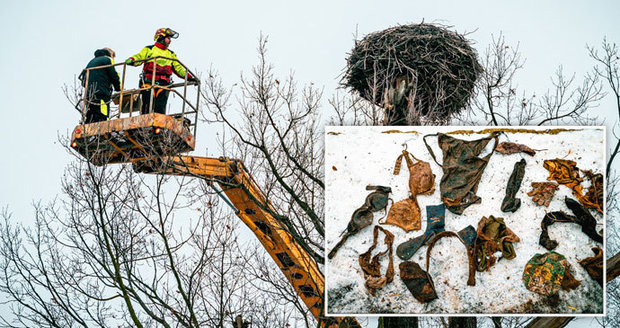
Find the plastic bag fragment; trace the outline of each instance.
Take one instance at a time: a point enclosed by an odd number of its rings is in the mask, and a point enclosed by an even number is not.
[[[532,182],[531,185],[533,189],[526,194],[532,197],[532,199],[537,205],[542,206],[548,207],[555,193],[559,186],[556,182]]]
[[[521,200],[515,197],[520,187],[525,171],[526,163],[524,159],[521,159],[519,162],[515,163],[514,167],[508,182],[506,190],[506,194],[502,202],[501,209],[504,212],[515,212],[519,208],[521,204]]]
[[[393,253],[392,249],[394,237],[393,234],[379,226],[375,226],[373,233],[373,242],[370,248],[364,253],[359,255],[359,263],[364,274],[365,282],[365,286],[371,295],[375,296],[376,290],[393,281],[394,273],[395,275],[393,264]],[[385,234],[384,242],[387,246],[386,250],[377,254],[371,258],[371,253],[376,247],[379,230]],[[389,263],[385,276],[381,276],[379,259],[388,253]]]

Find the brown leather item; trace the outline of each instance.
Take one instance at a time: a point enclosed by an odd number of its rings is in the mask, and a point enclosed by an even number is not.
[[[420,230],[421,226],[421,212],[416,197],[421,194],[432,194],[435,190],[435,176],[432,172],[429,163],[419,160],[404,149],[401,155],[397,158],[394,169],[394,175],[399,175],[402,163],[402,159],[405,158],[409,172],[409,188],[411,192],[411,196],[394,204],[390,209],[387,218],[384,222],[378,222],[381,224],[386,224],[398,226],[407,232],[415,230]],[[414,164],[413,160],[417,160]]]
[[[429,243],[426,255],[426,268],[428,273],[430,271],[429,264],[430,256],[432,249],[439,239],[446,237],[455,237],[459,239],[463,244],[466,248],[468,256],[468,260],[469,272],[468,278],[467,285],[471,286],[475,286],[476,261],[475,258],[475,245],[468,244],[465,240],[462,239],[458,232],[451,231],[443,231],[436,235]],[[466,231],[469,227],[462,230],[462,231]],[[471,230],[474,230],[472,226]]]
[[[375,226],[373,233],[373,242],[370,248],[364,253],[359,255],[359,259],[358,260],[364,274],[365,286],[371,295],[375,296],[377,290],[393,280],[395,273],[393,265],[393,244],[394,238],[393,234],[379,226]],[[386,250],[377,254],[371,259],[371,253],[376,247],[379,230],[385,234],[385,238],[384,241],[387,246]],[[389,262],[385,276],[381,276],[379,259],[386,254],[388,254]]]

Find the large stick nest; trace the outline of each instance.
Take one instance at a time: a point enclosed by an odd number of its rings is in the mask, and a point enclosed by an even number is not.
[[[418,24],[398,26],[369,34],[356,44],[348,60],[348,66],[343,79],[344,84],[359,92],[360,96],[377,105],[390,109],[392,105],[386,92],[404,87],[397,85],[397,80],[406,79],[408,85],[405,105],[411,113],[411,110],[423,115],[434,115],[446,118],[463,109],[468,102],[474,90],[474,84],[482,70],[475,51],[463,36],[442,26],[422,23]]]

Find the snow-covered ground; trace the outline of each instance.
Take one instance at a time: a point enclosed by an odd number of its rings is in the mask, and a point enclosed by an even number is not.
[[[469,225],[475,226],[483,216],[503,217],[507,226],[522,240],[514,245],[517,256],[511,260],[500,259],[489,271],[476,273],[476,286],[467,286],[468,265],[465,247],[455,238],[444,238],[433,248],[429,272],[434,281],[438,299],[426,304],[419,303],[410,293],[400,278],[398,266],[402,261],[395,254],[397,245],[422,233],[426,228],[426,206],[441,204],[439,184],[443,171],[432,159],[422,140],[425,134],[463,130],[478,132],[485,129],[476,127],[326,127],[326,248],[328,252],[340,239],[340,233],[345,230],[353,211],[362,205],[369,192],[365,190],[366,185],[383,185],[392,187],[391,198],[396,202],[408,197],[408,171],[404,160],[398,177],[392,174],[395,162],[406,142],[408,151],[418,159],[429,162],[436,177],[436,189],[434,194],[417,197],[421,210],[421,230],[407,233],[395,225],[382,225],[394,235],[394,268],[396,272],[393,282],[380,289],[374,297],[365,289],[363,276],[357,257],[372,245],[372,231],[383,211],[375,212],[373,225],[350,237],[334,258],[326,262],[327,315],[380,314],[533,313],[603,314],[603,290],[577,262],[592,255],[591,247],[606,248],[588,238],[577,224],[557,223],[549,228],[550,237],[558,241],[560,245],[554,250],[568,259],[576,279],[583,281],[580,287],[570,292],[560,291],[560,304],[554,308],[547,304],[546,298],[526,289],[522,281],[523,270],[528,260],[536,253],[544,253],[548,251],[538,244],[541,221],[546,212],[562,210],[572,214],[564,203],[564,196],[573,197],[570,189],[561,184],[548,208],[536,205],[526,193],[531,190],[531,182],[547,181],[548,172],[543,166],[544,160],[557,158],[575,160],[580,169],[604,173],[604,128],[571,128],[556,134],[547,133],[507,132],[499,137],[499,142],[506,141],[524,144],[538,151],[534,157],[524,154],[503,155],[497,152],[493,154],[480,182],[477,193],[482,199],[482,203],[468,207],[462,215],[456,215],[446,210],[446,230],[458,231]],[[523,181],[516,197],[521,199],[521,207],[514,213],[502,213],[500,208],[514,163],[525,157],[527,164]],[[417,262],[424,270],[427,246],[422,246],[410,260]],[[478,139],[489,135],[477,133],[451,135],[464,140]],[[427,139],[441,164],[441,151],[438,147],[436,136]],[[383,234],[379,234],[378,245],[373,254],[384,251]],[[597,232],[603,227],[603,215],[590,211],[598,219]],[[381,273],[384,274],[389,260],[385,256],[381,261]],[[486,154],[493,144],[492,140],[482,155]]]

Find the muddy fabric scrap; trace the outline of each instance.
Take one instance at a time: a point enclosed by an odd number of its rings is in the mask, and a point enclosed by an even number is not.
[[[603,188],[604,182],[602,173],[596,174],[588,170],[583,172],[590,181],[591,185],[585,193],[581,184],[583,180],[579,174],[579,169],[574,161],[561,159],[545,160],[543,165],[549,172],[548,180],[554,180],[561,184],[563,184],[572,189],[573,194],[577,199],[581,203],[585,206],[596,210],[600,213],[603,213]]]
[[[395,203],[395,204],[390,207],[387,218],[384,222],[378,222],[381,224],[395,225],[401,228],[407,232],[421,229],[421,215],[419,206],[415,198],[410,197]]]
[[[329,259],[333,258],[338,250],[346,241],[349,237],[357,233],[367,226],[371,225],[374,217],[373,212],[385,209],[387,206],[391,189],[390,187],[382,186],[374,186],[368,185],[365,190],[375,190],[366,197],[364,205],[354,211],[345,231],[341,233],[342,238],[341,239],[328,254]]]
[[[550,296],[557,294],[560,289],[569,290],[577,288],[582,283],[576,280],[570,271],[570,265],[564,256],[558,253],[552,251],[544,254],[535,254],[527,263],[523,273],[522,279],[526,288],[541,295]]]
[[[393,278],[395,273],[393,265],[393,245],[394,237],[392,233],[379,226],[375,226],[373,234],[373,242],[370,248],[364,253],[360,255],[358,260],[364,274],[365,286],[371,295],[375,296],[377,289],[378,289],[393,281]],[[385,234],[384,242],[387,246],[386,250],[377,254],[371,258],[372,251],[376,248],[379,230]],[[387,254],[389,261],[385,276],[382,276],[380,272],[380,266],[379,259]]]
[[[527,154],[533,157],[536,153],[536,151],[525,145],[509,142],[502,142],[496,147],[496,151],[500,152],[501,154],[508,155],[522,152]]]
[[[481,139],[469,141],[455,138],[441,133],[423,136],[423,140],[429,152],[434,160],[443,170],[443,175],[440,184],[441,198],[450,212],[460,215],[465,209],[473,204],[477,204],[481,202],[481,198],[476,195],[479,182],[492,154],[493,154],[498,142],[498,132],[494,132],[489,136]],[[443,153],[443,165],[438,163],[434,153],[426,140],[427,137],[437,135],[439,146]],[[479,156],[491,140],[494,140],[494,144],[490,153],[483,157]]]
[[[401,279],[405,284],[407,288],[418,301],[425,303],[432,301],[438,298],[436,292],[432,278],[429,274],[425,271],[415,262],[409,261],[404,261],[399,266]]]
[[[403,158],[405,158],[409,172],[409,188],[411,192],[411,196],[396,203],[391,207],[385,222],[378,222],[382,224],[396,225],[407,232],[415,230],[420,230],[421,226],[421,213],[416,196],[422,194],[430,194],[434,193],[435,187],[435,176],[432,172],[429,163],[419,160],[404,149],[402,153],[397,159],[394,169],[395,176],[399,174]],[[415,164],[413,160],[417,161]]]
[[[424,234],[411,239],[399,245],[396,252],[399,258],[406,260],[412,257],[419,248],[428,243],[433,236],[445,230],[445,207],[445,204],[426,206],[427,220],[426,230]]]
[[[591,257],[588,257],[579,261],[578,262],[581,266],[585,268],[590,277],[598,283],[602,288],[603,284],[603,252],[600,247],[591,248],[595,255]]]
[[[570,198],[566,197],[565,202],[568,208],[572,211],[574,215],[570,215],[562,211],[556,211],[547,213],[541,223],[541,234],[539,240],[539,244],[549,250],[553,250],[558,246],[558,242],[550,238],[548,231],[548,227],[552,225],[556,222],[570,222],[579,224],[582,228],[582,232],[583,232],[594,241],[601,243],[603,242],[603,236],[596,231],[596,220],[587,210],[582,207],[580,203]]]
[[[502,202],[501,209],[504,212],[515,212],[519,208],[521,204],[521,200],[515,197],[519,189],[524,176],[526,164],[525,160],[521,159],[519,162],[515,163],[512,174],[510,176],[507,186],[506,190],[506,194]]]
[[[468,262],[469,272],[468,276],[467,285],[471,286],[475,286],[476,261],[475,257],[474,236],[476,235],[476,231],[474,227],[470,225],[458,232],[450,231],[443,231],[438,234],[429,242],[429,246],[427,250],[426,257],[426,268],[429,273],[430,271],[429,265],[430,259],[430,255],[433,247],[441,238],[446,237],[455,237],[462,242],[466,249],[468,256]]]
[[[556,182],[532,182],[531,185],[533,189],[527,193],[537,205],[542,206],[548,207],[555,193],[559,186]]]
[[[476,245],[477,271],[483,271],[488,270],[493,266],[496,261],[495,253],[501,252],[504,259],[511,260],[517,256],[512,243],[520,241],[519,237],[506,226],[503,218],[497,218],[493,216],[484,217],[478,222]]]

